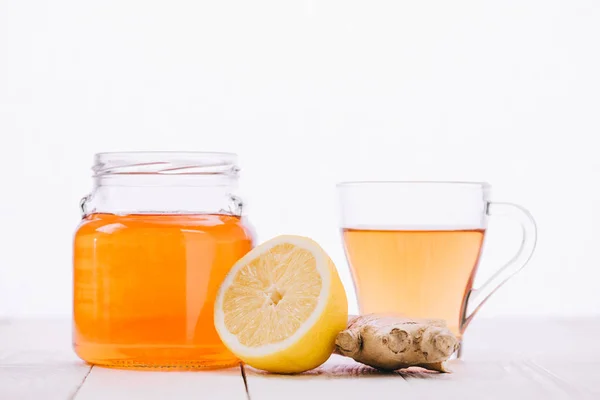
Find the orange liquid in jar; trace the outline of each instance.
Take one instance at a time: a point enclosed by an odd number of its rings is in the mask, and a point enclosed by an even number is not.
[[[213,368],[235,365],[239,361],[222,344],[213,326],[213,306],[217,290],[233,264],[253,247],[253,234],[238,217],[222,215],[132,215],[92,214],[81,223],[74,240],[74,345],[76,353],[84,360],[94,364],[116,367],[140,368],[144,367]]]

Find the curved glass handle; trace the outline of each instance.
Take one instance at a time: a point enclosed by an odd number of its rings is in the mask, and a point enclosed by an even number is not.
[[[537,229],[535,221],[532,215],[524,208],[518,205],[510,203],[488,203],[486,213],[490,216],[506,216],[520,223],[522,230],[522,235],[521,246],[515,255],[479,288],[472,288],[468,293],[464,300],[461,322],[461,332],[463,332],[474,316],[491,295],[507,281],[524,267],[530,259],[535,249],[537,237]]]

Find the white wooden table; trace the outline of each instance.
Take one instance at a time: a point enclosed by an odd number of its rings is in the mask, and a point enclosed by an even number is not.
[[[301,375],[289,376],[271,375],[246,367],[244,375],[241,368],[201,372],[156,372],[116,370],[89,366],[79,360],[71,351],[70,321],[42,320],[22,320],[0,321],[0,400],[36,399],[51,400],[75,399],[79,400],[106,399],[112,400],[159,399],[179,400],[194,399],[250,399],[255,400],[278,399],[340,399],[344,400],[419,399],[600,399],[600,317],[596,319],[499,319],[474,321],[467,334],[463,359],[450,361],[451,374],[428,373],[421,370],[384,374],[341,357],[334,356],[320,368]]]

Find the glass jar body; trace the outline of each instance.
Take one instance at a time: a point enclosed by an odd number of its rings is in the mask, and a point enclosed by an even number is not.
[[[134,186],[131,181],[140,182],[139,178],[127,175],[125,184],[116,186],[114,178],[109,185],[104,178],[87,199],[85,208],[90,208],[79,225],[74,238],[74,345],[76,353],[88,363],[125,368],[214,368],[231,366],[239,362],[220,341],[213,324],[214,299],[219,286],[234,263],[254,247],[254,235],[251,226],[239,211],[240,199],[232,194],[231,176],[217,184],[212,175],[208,183],[205,175],[197,174],[195,184],[190,185],[190,176],[185,176],[186,184],[177,183],[177,177],[145,177],[144,186]],[[189,195],[185,200],[179,200],[182,189]],[[139,202],[132,196],[131,189],[139,195]],[[159,196],[161,209],[156,209]],[[126,177],[117,177],[121,184]],[[189,204],[198,204],[194,209]]]

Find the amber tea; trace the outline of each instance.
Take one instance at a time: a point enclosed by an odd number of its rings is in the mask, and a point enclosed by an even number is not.
[[[464,297],[477,264],[485,230],[400,230],[371,228],[373,229],[343,229],[344,245],[360,303],[361,314],[374,312],[407,315],[417,318],[438,318],[446,320],[450,329],[456,334],[460,334],[460,312]]]

